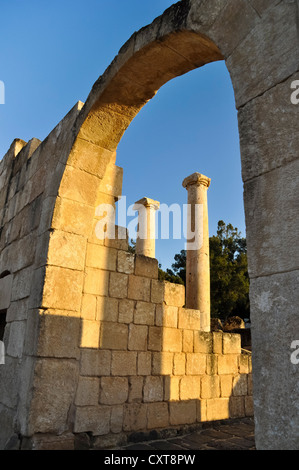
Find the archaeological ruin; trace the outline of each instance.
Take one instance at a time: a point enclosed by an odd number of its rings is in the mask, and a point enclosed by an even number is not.
[[[0,361],[0,449],[48,449],[107,448],[125,443],[135,433],[147,434],[160,429],[182,430],[203,422],[255,415],[256,449],[299,449],[298,366],[290,360],[292,342],[299,339],[298,315],[299,291],[298,209],[299,161],[298,107],[291,101],[292,83],[299,79],[299,55],[298,2],[294,0],[182,0],[171,7],[149,25],[134,33],[93,87],[85,103],[78,102],[43,142],[33,137],[28,143],[16,138],[0,163],[0,340],[5,348],[5,361]],[[129,252],[125,228],[116,227],[116,238],[96,236],[100,218],[96,210],[101,203],[115,206],[122,193],[123,170],[116,165],[116,151],[124,132],[140,110],[166,82],[203,65],[224,59],[231,77],[238,114],[248,251],[252,332],[252,356],[242,350],[240,334],[210,331],[208,261],[206,247],[188,253],[187,266],[189,276],[186,287],[158,280],[158,263],[151,233],[137,243],[135,255]],[[209,178],[198,173],[181,177],[190,204],[206,204]],[[146,207],[139,224],[150,219],[160,205],[153,194],[141,195],[137,204]]]

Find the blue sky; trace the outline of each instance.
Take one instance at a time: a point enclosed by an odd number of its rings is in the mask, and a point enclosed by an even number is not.
[[[0,105],[0,159],[5,154],[14,138],[20,138],[27,141],[33,137],[43,140],[78,100],[85,101],[94,83],[109,65],[120,48],[133,33],[150,22],[172,4],[170,0],[46,0],[1,0],[0,61],[0,79],[5,85],[5,105]],[[245,237],[245,229],[237,116],[231,80],[223,61],[193,71],[166,84],[151,101],[141,111],[127,130],[119,146],[116,163],[124,169],[123,193],[126,197],[128,206],[145,196],[167,204],[186,204],[187,192],[182,186],[183,178],[196,171],[211,177],[212,181],[208,194],[209,204],[210,234],[216,234],[217,222],[221,219],[238,227]],[[158,240],[156,246],[156,256],[164,268],[170,267],[174,254],[184,248],[184,240]]]

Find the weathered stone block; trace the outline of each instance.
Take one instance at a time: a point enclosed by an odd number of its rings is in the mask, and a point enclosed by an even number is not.
[[[81,332],[80,318],[69,317],[61,315],[55,315],[50,311],[41,311],[38,319],[39,325],[39,332],[37,354],[40,356],[62,358],[79,358],[79,348]]]
[[[185,288],[183,285],[175,284],[169,282],[165,282],[164,285],[164,302],[168,305],[179,307],[183,307],[185,304]]]
[[[114,376],[124,376],[137,375],[137,353],[129,351],[123,351],[119,352],[114,350],[112,353],[112,357],[111,374]]]
[[[164,282],[159,280],[153,279],[151,282],[151,301],[154,303],[160,303],[162,304],[164,300]]]
[[[230,354],[228,355],[219,355],[218,358],[218,371],[219,375],[232,374],[237,374],[238,372],[238,357],[239,356]]]
[[[197,353],[211,354],[213,349],[213,341],[212,334],[208,332],[204,332],[196,331],[194,333],[194,352]]]
[[[220,376],[220,383],[221,397],[230,397],[232,394],[233,384],[233,380],[234,376],[232,375],[224,375]]]
[[[241,354],[241,336],[237,334],[233,334],[225,333],[223,335],[223,354]]]
[[[223,420],[231,418],[230,413],[230,408],[229,410],[230,403],[230,399],[228,398],[216,398],[208,400],[207,400],[206,404],[207,408],[207,421]]]
[[[148,331],[148,326],[130,324],[132,325],[129,325],[129,331],[128,348],[129,350],[138,351],[146,351],[147,349]]]
[[[245,416],[245,397],[233,397],[235,396],[231,397],[230,396],[229,403],[230,417],[233,418],[240,418]]]
[[[157,305],[156,308],[156,325],[159,326],[169,327],[173,328],[177,328],[178,322],[178,307],[169,306],[165,305]]]
[[[131,403],[141,403],[143,399],[143,390],[144,378],[142,377],[130,377],[129,380],[129,395],[128,402]]]
[[[149,429],[153,429],[166,428],[169,424],[169,419],[168,404],[166,403],[150,403],[152,404],[148,404],[147,411],[147,428]]]
[[[86,247],[86,240],[83,236],[72,233],[65,232],[60,230],[56,230],[50,234],[49,245],[47,260],[45,260],[45,264],[47,264],[77,270],[84,270]],[[46,247],[42,250],[47,253]]]
[[[153,353],[152,358],[152,375],[172,375],[173,367],[173,354],[168,352],[163,352],[159,353]]]
[[[206,399],[220,398],[220,381],[219,376],[215,375],[211,376],[206,376],[202,377],[201,390],[201,398]]]
[[[164,351],[173,352],[181,352],[182,350],[182,331],[178,329],[174,328],[163,328],[162,350]]]
[[[127,401],[129,392],[128,379],[123,377],[104,377],[101,379],[100,400],[100,404],[111,405],[117,405],[125,403]]]
[[[176,375],[181,376],[185,375],[186,369],[186,355],[183,353],[176,353],[174,354],[173,363],[173,374]]]
[[[201,377],[199,376],[185,376],[181,378],[180,387],[180,399],[182,400],[186,400],[199,399],[201,396]]]
[[[149,327],[149,331],[148,348],[151,351],[162,351],[163,330],[161,327],[160,327]]]
[[[193,352],[194,348],[194,334],[193,330],[183,330],[183,352]]]
[[[100,325],[101,325],[99,321],[94,321],[82,319],[81,324],[81,334],[80,347],[83,348],[97,348],[99,347],[100,337]]]
[[[72,311],[80,311],[82,290],[83,286],[83,273],[79,271],[51,266],[48,266],[46,270],[46,275],[43,294],[42,307],[52,309]]]
[[[102,296],[108,296],[109,273],[110,272],[91,268],[86,268],[85,278],[84,285],[84,293],[88,294],[92,294]]]
[[[118,321],[121,323],[128,323],[128,324],[133,322],[134,314],[134,310],[135,302],[132,300],[125,299],[121,299],[119,302],[119,316]]]
[[[240,374],[242,375],[235,376],[233,380],[233,396],[243,396],[247,395],[248,391],[247,384],[247,374]]]
[[[186,374],[189,375],[202,375],[206,373],[206,365],[207,361],[206,359],[206,355],[198,353],[187,353],[186,355],[187,359],[186,366]]]
[[[150,300],[150,296],[151,282],[149,278],[141,277],[133,275],[130,275],[129,278],[128,293],[128,297],[129,299],[138,300],[149,302]]]
[[[151,362],[152,358],[151,357],[151,353],[149,352],[139,352],[138,354],[137,371],[138,375],[146,376],[151,374],[151,366],[152,368]]]
[[[118,298],[123,299],[121,298],[126,298],[128,294],[128,277],[126,274],[111,272],[110,276],[109,291],[109,295],[112,297]]]
[[[216,354],[223,354],[223,333],[221,332],[212,332],[213,342],[213,353]]]
[[[197,415],[196,404],[196,400],[189,400],[191,401],[174,402],[170,402],[169,406],[170,416],[170,424],[172,425],[191,424],[196,422]]]
[[[124,324],[113,323],[111,322],[102,322],[101,326],[100,337],[100,346],[102,349],[121,350],[126,351],[128,347],[128,326]]]
[[[149,325],[154,325],[155,323],[155,304],[139,301],[136,304],[136,308],[134,314],[134,323],[138,324]]]
[[[129,274],[133,274],[134,273],[135,263],[135,259],[134,255],[126,251],[120,251],[118,252],[117,265],[117,271],[121,273]]]
[[[99,321],[117,322],[118,320],[118,307],[119,303],[117,299],[113,298],[106,297],[102,297],[98,296],[97,299],[97,314],[96,319]]]
[[[198,310],[194,310],[190,309],[181,308],[179,309],[178,318],[178,327],[183,329],[194,330],[200,331],[201,327],[200,313]]]
[[[86,266],[98,269],[101,269],[109,271],[116,271],[117,254],[117,250],[96,244],[87,243],[86,262]]]
[[[95,406],[98,404],[99,396],[99,387],[100,382],[98,378],[80,377],[79,379],[78,386],[75,399],[75,405],[82,406]]]
[[[80,370],[80,374],[83,376],[99,377],[104,376],[109,376],[111,369],[111,351],[100,350],[90,349],[83,349],[81,351]]]
[[[159,402],[163,401],[164,397],[164,388],[163,377],[159,377],[149,376],[151,377],[146,377],[145,380],[143,392],[143,398],[145,403],[150,402]]]
[[[84,294],[82,297],[81,313],[81,317],[84,319],[89,320],[95,320],[96,318],[97,301],[97,297],[93,295],[88,294]]]
[[[108,434],[110,430],[110,426],[111,408],[110,406],[91,406],[77,407],[75,416],[74,433],[91,432],[95,436],[104,435]]]
[[[117,406],[113,406],[111,412],[111,417],[110,428],[111,432],[116,434],[121,433],[123,426],[123,418],[124,412],[122,404]]]
[[[141,431],[146,429],[147,421],[147,404],[138,404],[134,403],[132,404],[128,404],[124,405],[124,420],[123,427],[124,431]]]
[[[158,260],[144,256],[140,255],[136,255],[135,260],[135,274],[136,276],[147,277],[151,279],[157,279],[158,277]]]

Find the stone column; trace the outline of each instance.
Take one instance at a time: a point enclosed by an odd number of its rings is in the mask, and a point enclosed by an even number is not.
[[[201,314],[201,331],[210,331],[210,275],[209,242],[208,211],[207,193],[211,180],[205,176],[199,173],[195,173],[187,177],[183,182],[183,186],[188,190],[188,218],[187,241],[186,281],[186,307],[192,309],[200,310]]]
[[[145,197],[135,203],[134,209],[138,211],[138,233],[136,243],[136,254],[143,255],[148,257],[155,258],[155,240],[156,236],[155,221],[155,212],[160,208],[160,203],[151,199]]]

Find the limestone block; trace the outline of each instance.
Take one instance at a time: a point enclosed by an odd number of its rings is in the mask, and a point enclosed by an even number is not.
[[[128,233],[126,228],[115,225],[115,236],[114,238],[110,238],[107,236],[104,240],[104,242],[105,246],[117,249],[123,251],[128,251]]]
[[[178,307],[168,306],[164,304],[165,305],[157,305],[156,308],[156,325],[158,326],[162,326],[174,328],[177,328],[178,322]]]
[[[147,421],[147,404],[138,404],[134,403],[132,404],[128,404],[124,405],[124,417],[123,430],[128,432],[129,431],[140,431],[146,429]]]
[[[159,402],[163,401],[164,395],[164,390],[163,377],[150,376],[145,378],[145,380],[143,392],[143,398],[145,403],[152,402]]]
[[[43,308],[55,309],[71,311],[80,311],[83,282],[83,274],[81,271],[51,266],[46,267],[46,274],[44,286],[42,305]]]
[[[228,397],[232,396],[233,382],[234,375],[223,375],[221,376],[220,377],[220,383],[221,397]]]
[[[71,166],[76,168],[82,170],[99,177],[99,178],[103,178],[108,164],[109,163],[114,161],[116,156],[115,152],[110,151],[85,140],[78,138],[76,141],[76,145],[72,148],[71,152],[68,158],[68,162]]]
[[[82,406],[95,406],[98,404],[99,396],[99,392],[100,382],[98,378],[80,377],[79,379],[78,386],[75,399],[75,405]]]
[[[201,327],[201,319],[200,312],[197,310],[183,308],[179,308],[178,317],[178,327],[183,329],[194,330],[200,331]]]
[[[162,304],[164,300],[164,282],[159,280],[153,279],[151,282],[151,302],[155,303],[159,303]]]
[[[178,402],[180,399],[180,385],[181,377],[177,376],[178,377],[170,376],[165,376],[164,379],[164,400],[170,402],[170,401],[174,401]]]
[[[222,354],[223,352],[223,333],[221,332],[212,332],[213,340],[213,353],[216,354]]]
[[[147,349],[148,331],[148,326],[130,324],[129,327],[129,331],[128,348],[129,350],[138,351],[146,351]]]
[[[214,354],[208,354],[207,357],[207,374],[210,375],[214,375],[218,374],[218,355]]]
[[[253,397],[251,396],[246,396],[245,399],[245,416],[249,417],[253,417],[254,415],[254,408]]]
[[[207,401],[206,403],[207,407],[207,421],[223,420],[231,418],[230,413],[230,408],[229,410],[230,403],[230,399],[228,398],[216,398],[208,400]]]
[[[194,348],[194,334],[193,330],[183,330],[183,352],[187,352],[188,353],[193,352]]]
[[[219,376],[215,375],[209,376],[208,375],[202,377],[201,390],[201,398],[206,399],[220,398],[220,381]]]
[[[101,322],[100,341],[100,345],[101,349],[121,350],[126,351],[128,347],[128,325],[110,322]]]
[[[26,321],[15,321],[9,324],[9,336],[8,343],[6,339],[5,343],[7,344],[7,348],[6,352],[9,356],[21,358],[23,353],[25,335],[26,333]]]
[[[133,300],[123,299],[122,298],[119,302],[119,316],[118,321],[121,323],[128,323],[128,324],[133,322],[134,314],[134,306],[135,304]]]
[[[170,402],[169,406],[170,418],[170,424],[172,425],[191,424],[196,422],[197,415],[196,404],[196,400],[189,400],[191,401]]]
[[[95,206],[97,193],[99,186],[101,180],[96,176],[68,165],[66,165],[60,186],[59,192],[59,196],[64,198],[91,206]]]
[[[297,106],[292,103],[290,98],[292,93],[291,84],[295,81],[299,79],[299,74],[295,73],[289,78],[248,103],[240,109],[238,115],[241,153],[242,159],[242,174],[244,182],[289,163],[298,158],[298,154],[297,113]]]
[[[183,285],[175,284],[169,282],[165,282],[164,285],[164,301],[166,305],[170,305],[178,307],[183,307],[185,304],[185,288]]]
[[[121,273],[129,274],[133,274],[134,273],[135,265],[135,259],[134,255],[126,251],[120,251],[118,252],[117,265],[117,271]]]
[[[86,266],[94,268],[101,269],[109,271],[116,271],[117,252],[115,249],[102,246],[98,244],[94,244],[88,243],[87,245],[86,260]]]
[[[111,271],[110,277],[109,290],[109,294],[111,297],[120,298],[126,298],[128,294],[128,275],[120,273],[112,272]]]
[[[66,360],[61,358],[59,361],[49,358],[37,360],[35,367],[34,385],[34,392],[31,403],[29,419],[29,427],[28,432],[32,433],[48,433],[59,434],[68,429],[68,416],[70,407],[74,399],[77,385],[78,375],[78,364],[73,360]]]
[[[136,304],[136,308],[134,314],[134,323],[137,324],[150,325],[154,325],[155,323],[155,304],[139,301]]]
[[[161,351],[162,349],[163,333],[163,329],[160,327],[149,327],[149,331],[148,348],[151,351]]]
[[[246,223],[247,227],[248,260],[250,277],[255,277],[272,274],[279,272],[287,272],[298,269],[299,255],[296,245],[298,226],[297,207],[299,203],[299,158],[289,164],[253,179],[244,185],[244,194]]]
[[[150,375],[152,366],[151,363],[152,358],[150,352],[140,352],[138,353],[137,364],[137,374],[143,376]]]
[[[85,238],[79,235],[65,232],[58,230],[56,230],[50,234],[49,247],[47,262],[50,265],[58,266],[78,270],[83,270],[85,262],[86,242]]]
[[[11,300],[13,301],[23,299],[29,296],[31,291],[31,287],[33,271],[32,267],[29,267],[22,270],[15,274],[14,277],[12,286],[11,291]],[[5,294],[9,295],[10,291],[9,284],[4,288],[7,289]],[[1,283],[2,279],[0,279],[0,293],[1,291]],[[1,301],[0,299],[0,309],[1,307]]]
[[[111,351],[106,350],[86,349],[81,350],[80,370],[80,374],[83,376],[97,377],[106,376],[110,376],[111,366]]]
[[[234,377],[233,382],[233,396],[246,396],[248,392],[247,383],[247,374],[241,374],[239,375]]]
[[[89,432],[96,436],[105,435],[109,433],[110,429],[111,406],[99,405],[97,406],[92,406],[76,407],[75,421],[74,428],[74,432],[77,433]]]
[[[96,319],[97,307],[97,297],[93,295],[88,294],[84,294],[82,297],[81,313],[81,317],[84,319],[89,320],[94,320]]]
[[[101,379],[100,402],[101,404],[112,405],[117,405],[125,403],[127,401],[129,392],[128,379],[123,377],[104,377]]]
[[[182,331],[176,328],[163,328],[162,350],[164,351],[173,352],[181,352],[182,350]]]
[[[113,298],[97,296],[97,310],[96,319],[99,321],[117,322],[118,320],[118,300]]]
[[[248,395],[253,395],[253,389],[252,374],[248,374],[248,384],[247,382],[248,390]]]
[[[169,424],[169,416],[168,407],[167,403],[150,403],[147,408],[147,428],[149,429],[153,429],[166,428]]]
[[[5,310],[9,308],[11,300],[12,290],[13,281],[13,277],[12,274],[0,279],[0,308],[1,310]]]
[[[206,355],[199,353],[187,353],[186,372],[187,375],[202,375],[206,373],[206,366],[207,362]]]
[[[112,351],[112,357],[111,374],[114,376],[132,376],[137,375],[137,352],[127,351]]]
[[[197,400],[196,406],[197,404],[197,422],[201,423],[207,421],[207,404],[206,406],[207,400]]]
[[[173,365],[173,374],[176,375],[181,376],[185,375],[186,369],[186,355],[183,353],[176,353],[174,354]]]
[[[141,255],[136,255],[135,260],[135,275],[138,276],[147,277],[153,279],[158,279],[158,260],[148,257]]]
[[[104,193],[112,196],[118,199],[122,194],[123,170],[123,169],[117,166],[113,163],[109,163],[106,168],[105,174],[100,184],[100,191]]]
[[[92,294],[102,296],[107,296],[108,294],[109,277],[109,273],[110,272],[91,268],[86,268],[84,284],[84,293],[88,294]]]
[[[274,3],[272,8],[268,8],[264,13],[261,21],[257,22],[255,26],[239,46],[235,48],[227,61],[227,65],[230,72],[235,92],[236,102],[237,108],[241,107],[250,100],[257,96],[261,95],[276,84],[280,83],[297,71],[298,57],[298,50],[296,47],[297,36],[296,15],[296,6],[294,2],[290,3],[280,2],[276,6]]]
[[[237,334],[224,333],[223,336],[223,354],[240,354],[241,352],[241,336]]]
[[[219,375],[232,374],[237,374],[238,372],[238,356],[236,355],[231,354],[227,355],[219,355],[218,358],[218,371]]]
[[[45,311],[41,311],[39,317],[39,330],[37,355],[46,357],[67,358],[79,358],[79,348],[81,331],[80,318],[64,316],[62,311],[60,315],[55,315],[50,309]]]
[[[152,375],[172,375],[173,369],[173,354],[169,352],[163,352],[159,353],[153,353],[152,358]]]
[[[182,400],[186,400],[199,399],[201,395],[201,377],[199,376],[185,376],[181,378],[180,387],[180,399]]]
[[[52,222],[52,228],[62,230],[66,232],[74,233],[79,235],[86,236],[90,235],[90,223],[93,219],[94,215],[94,208],[85,204],[75,201],[59,197],[57,197]],[[53,204],[52,198],[49,198],[44,202],[48,205],[43,206],[42,213],[43,226],[46,228],[49,224],[47,220],[49,209],[47,206]]]
[[[249,356],[246,354],[241,354],[239,357],[239,373],[242,374],[247,374],[250,372],[249,367]]]
[[[230,417],[233,418],[240,418],[245,416],[245,397],[233,397],[235,396],[231,397],[230,396],[229,403]]]
[[[81,330],[80,347],[83,348],[98,348],[100,343],[100,327],[101,325],[99,321],[95,321],[83,319],[81,321]]]
[[[111,419],[110,426],[111,432],[117,434],[121,433],[123,425],[123,418],[124,412],[122,404],[117,406],[113,406],[112,410],[111,411]]]
[[[16,301],[11,303],[10,306],[7,311],[6,318],[6,322],[9,323],[13,321],[17,321],[26,320],[27,318],[28,303],[28,299],[21,299],[23,300]]]
[[[200,353],[211,354],[213,349],[213,337],[211,333],[207,332],[203,332],[195,331],[194,334],[194,352],[196,353]]]
[[[142,277],[133,275],[130,275],[129,278],[128,293],[128,297],[129,299],[138,300],[149,302],[150,300],[150,296],[151,282],[149,278]]]
[[[129,380],[129,395],[128,402],[131,403],[141,403],[143,399],[143,387],[144,381],[143,377],[130,377]]]

